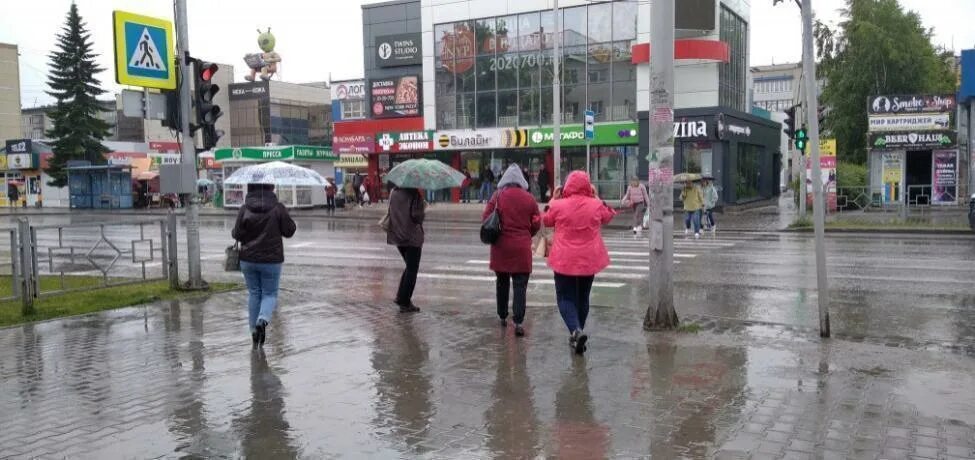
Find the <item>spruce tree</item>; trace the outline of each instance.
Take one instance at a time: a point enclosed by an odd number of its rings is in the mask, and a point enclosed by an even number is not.
[[[96,98],[105,92],[94,75],[103,71],[94,60],[98,57],[92,50],[91,36],[78,12],[77,5],[72,2],[63,31],[58,35],[57,48],[49,55],[51,70],[48,76],[48,84],[52,90],[46,92],[57,100],[56,106],[48,115],[52,120],[54,127],[45,134],[53,140],[52,150],[54,154],[46,171],[52,178],[50,185],[60,188],[67,185],[66,162],[74,160],[86,160],[94,164],[104,164],[104,155],[108,150],[101,142],[110,132],[111,125],[97,116],[102,109]]]

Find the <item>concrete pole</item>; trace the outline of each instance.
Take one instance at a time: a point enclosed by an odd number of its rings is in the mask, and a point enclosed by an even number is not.
[[[818,96],[816,88],[815,65],[813,48],[812,25],[812,0],[802,0],[803,42],[803,70],[807,87],[806,95],[809,133],[809,146],[812,175],[812,180],[814,199],[814,224],[817,279],[817,290],[819,313],[820,333],[821,337],[830,337],[829,304],[829,290],[827,277],[824,228],[825,224],[825,204],[823,190],[823,183],[821,179],[819,125],[817,113],[818,103]]]
[[[561,26],[559,4],[559,0],[553,0],[554,31],[552,35],[553,39],[553,150],[554,172],[553,170],[554,187],[562,187],[561,174],[560,126],[561,124],[560,77],[560,56]]]
[[[649,261],[650,278],[649,304],[644,321],[644,329],[651,330],[676,328],[680,323],[674,306],[673,285],[673,269],[674,245],[673,241],[674,211],[673,207],[674,191],[673,187],[674,155],[673,122],[674,78],[675,0],[654,0],[651,4],[650,112],[649,125],[650,150],[649,155],[649,180],[652,204],[651,209]]]
[[[195,143],[190,127],[190,117],[192,112],[191,95],[191,86],[193,79],[189,57],[188,26],[186,0],[175,0],[176,12],[176,24],[177,52],[180,62],[181,82],[179,86],[179,98],[181,145],[181,162],[184,166],[184,171],[192,166],[193,171],[196,171],[196,160]],[[187,247],[188,280],[187,289],[201,289],[206,287],[202,279],[199,226],[199,207],[197,189],[193,187],[186,200],[189,204],[185,215]]]

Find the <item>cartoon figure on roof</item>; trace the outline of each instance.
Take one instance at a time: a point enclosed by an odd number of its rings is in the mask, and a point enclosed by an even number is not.
[[[275,38],[269,27],[265,33],[258,29],[259,36],[258,41],[259,46],[263,52],[247,54],[244,58],[245,62],[251,70],[250,75],[245,76],[245,79],[252,82],[255,81],[256,74],[260,72],[262,80],[267,81],[278,71],[278,65],[281,61],[280,55],[274,51],[275,45]]]

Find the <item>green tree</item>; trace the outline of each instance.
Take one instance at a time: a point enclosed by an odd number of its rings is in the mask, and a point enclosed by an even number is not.
[[[52,150],[54,154],[46,171],[52,178],[50,185],[60,187],[67,185],[66,165],[69,160],[86,160],[94,164],[104,163],[104,155],[108,150],[101,142],[109,133],[111,125],[97,116],[101,109],[96,98],[105,92],[94,75],[104,70],[95,63],[97,56],[92,50],[91,36],[78,12],[76,4],[72,3],[62,33],[57,36],[57,48],[49,55],[51,71],[48,76],[48,84],[52,90],[46,92],[57,100],[55,108],[49,114],[54,127],[45,134],[53,140]]]
[[[952,53],[935,48],[931,42],[933,31],[924,28],[918,13],[903,10],[897,0],[846,0],[846,8],[841,12],[843,19],[834,31],[817,21],[815,29],[815,37],[820,61],[818,78],[826,81],[820,103],[830,108],[824,127],[837,139],[840,161],[863,164],[866,160],[867,100],[869,96],[882,94],[951,93],[955,91],[956,80],[948,63]]]

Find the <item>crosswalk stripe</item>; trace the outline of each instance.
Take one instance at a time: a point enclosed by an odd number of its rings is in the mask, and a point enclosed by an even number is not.
[[[623,256],[640,257],[645,256],[649,258],[649,252],[633,252],[613,251],[609,251],[609,256]],[[693,258],[697,257],[697,254],[693,254],[675,253],[674,256],[676,258]]]
[[[616,262],[623,262],[623,260],[616,259],[606,268],[609,270],[648,270],[647,260],[636,260],[632,259],[628,261],[639,263],[641,265],[621,265]],[[489,265],[489,260],[469,260],[464,263],[471,265]],[[548,268],[548,265],[544,262],[533,262],[533,267]],[[675,261],[675,264],[679,264],[681,261]]]
[[[607,271],[599,273],[599,277],[614,279],[639,280],[646,279],[649,275],[649,273],[644,274],[634,273],[618,273]],[[431,271],[463,272],[480,273],[485,273],[485,270],[477,267],[463,266],[439,265],[431,269]],[[545,273],[551,273],[551,270],[546,267],[538,267],[543,268]]]
[[[456,274],[449,274],[419,273],[418,278],[428,278],[446,280],[459,280],[470,281],[493,282],[497,279],[492,276],[460,275]],[[617,288],[624,287],[626,283],[617,283],[597,281],[593,283],[593,288]],[[533,278],[528,282],[531,284],[554,285],[554,279],[541,279]]]

